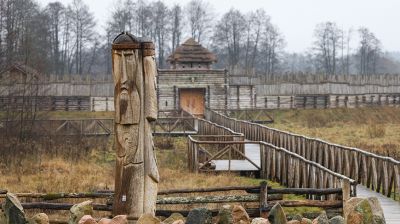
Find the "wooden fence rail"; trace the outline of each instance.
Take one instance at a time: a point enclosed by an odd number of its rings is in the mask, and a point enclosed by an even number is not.
[[[389,197],[400,197],[400,162],[392,158],[381,156],[356,148],[344,146],[327,142],[320,139],[308,137],[272,128],[262,125],[227,117],[214,111],[206,110],[206,118],[211,121],[227,127],[237,132],[243,133],[246,139],[257,141],[263,141],[272,145],[286,149],[308,160],[315,162],[332,171],[343,175],[352,179],[377,192],[379,192]]]
[[[157,205],[203,204],[239,203],[237,202],[252,203],[251,207],[246,209],[251,217],[265,216],[275,203],[279,203],[284,207],[297,207],[302,206],[317,207],[331,209],[343,208],[343,202],[342,198],[346,198],[345,194],[346,192],[339,188],[313,189],[287,188],[274,189],[268,186],[265,181],[258,186],[235,186],[192,189],[174,189],[162,191],[158,193]],[[99,211],[112,211],[112,203],[113,191],[98,191],[100,192],[82,193],[16,193],[15,195],[20,198],[25,198],[41,199],[41,201],[25,202],[21,203],[24,209],[68,210],[74,205],[69,202],[51,202],[56,199],[83,198],[99,198],[108,199],[107,203],[103,204],[97,202],[93,205],[93,209]],[[302,195],[306,194],[311,195],[331,195],[338,200],[331,200],[320,198],[316,200],[284,200],[282,196],[288,194]],[[159,215],[167,216],[174,212],[178,212],[186,216],[190,211],[181,211],[163,210],[157,209],[156,214]],[[209,192],[232,192],[228,195],[201,195],[193,196],[193,194],[206,193]],[[178,194],[190,194],[190,196],[170,196],[166,197],[163,195]],[[5,198],[7,191],[2,190],[0,196],[0,201]],[[308,190],[306,193],[304,190]]]

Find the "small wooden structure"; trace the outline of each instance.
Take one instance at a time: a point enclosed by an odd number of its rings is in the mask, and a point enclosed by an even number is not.
[[[228,102],[228,79],[226,70],[221,70],[212,69],[212,64],[217,61],[216,56],[198,43],[194,39],[190,38],[181,45],[176,50],[168,59],[171,65],[170,69],[160,69],[158,75],[158,101],[159,109],[164,110],[176,110],[183,109],[200,118],[204,115],[205,107],[209,107],[215,109],[226,109]]]

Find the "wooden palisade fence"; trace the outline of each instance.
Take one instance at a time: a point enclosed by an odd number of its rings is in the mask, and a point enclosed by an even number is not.
[[[246,139],[257,141],[262,141],[268,143],[270,148],[277,147],[286,149],[295,154],[291,154],[292,158],[296,154],[307,160],[311,161],[324,167],[331,171],[338,173],[350,178],[367,187],[383,194],[389,197],[399,197],[400,193],[400,162],[392,158],[381,156],[356,148],[344,146],[327,142],[316,138],[312,138],[272,128],[262,125],[245,121],[234,119],[210,110],[206,110],[206,117],[211,121],[227,127],[239,133],[243,133]]]

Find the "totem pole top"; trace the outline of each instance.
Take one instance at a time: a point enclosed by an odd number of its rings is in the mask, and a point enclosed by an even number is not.
[[[112,49],[115,50],[139,49],[142,49],[143,53],[143,56],[151,56],[155,55],[155,47],[151,39],[141,37],[137,37],[127,32],[123,32],[117,36],[114,40],[112,45]]]

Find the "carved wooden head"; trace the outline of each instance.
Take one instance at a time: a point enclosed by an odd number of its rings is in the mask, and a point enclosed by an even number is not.
[[[122,33],[114,40],[112,48],[113,71],[115,99],[116,123],[125,124],[138,124],[140,117],[140,100],[141,96],[139,86],[142,85],[142,70],[141,61],[140,44],[134,36],[127,33]]]

